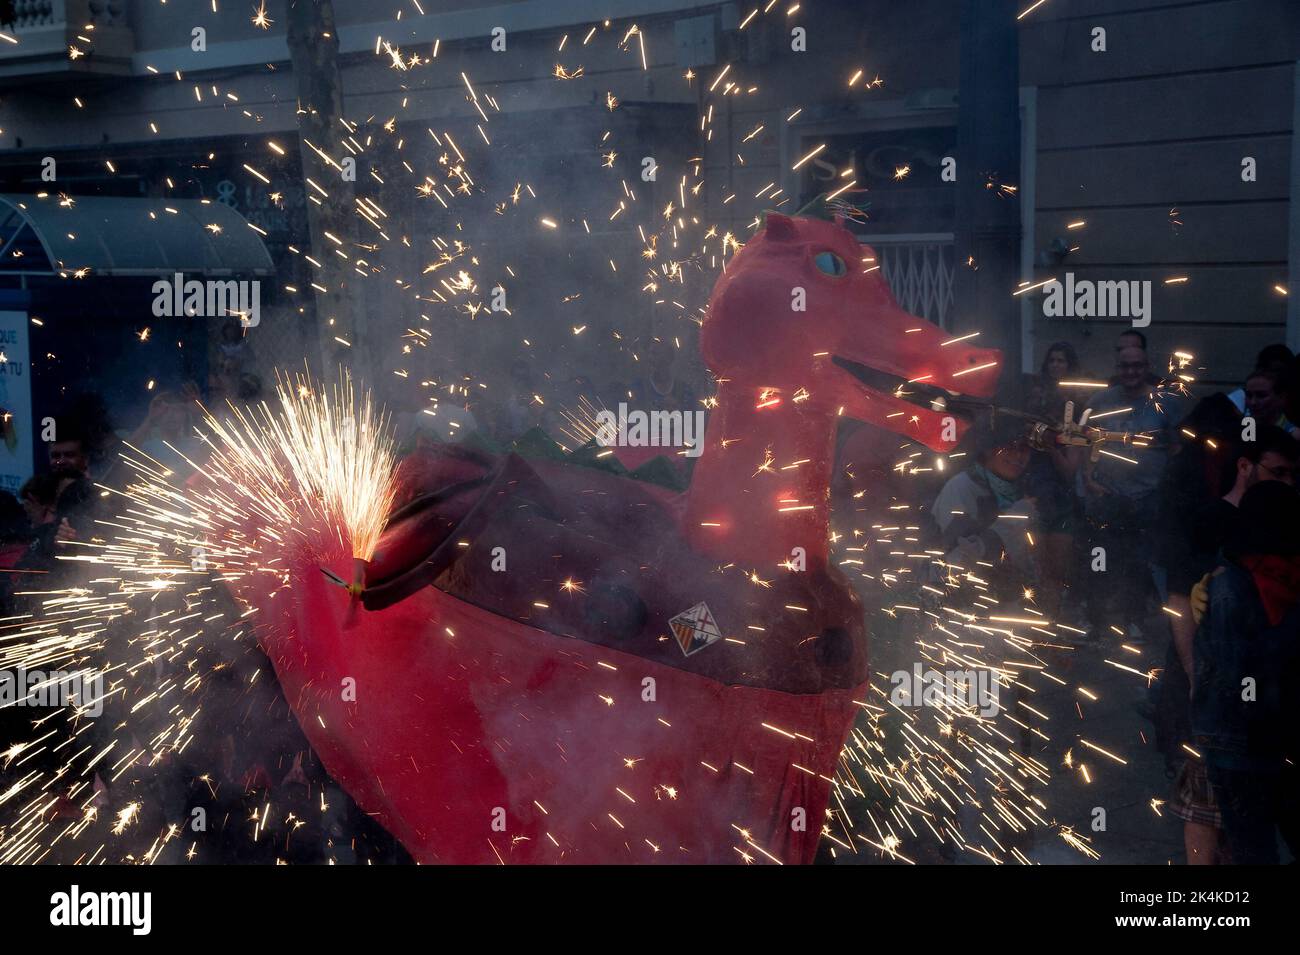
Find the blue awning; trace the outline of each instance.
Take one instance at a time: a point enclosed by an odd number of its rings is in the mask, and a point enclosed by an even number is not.
[[[87,275],[114,276],[142,276],[187,273],[211,275],[267,275],[275,268],[261,237],[237,211],[217,201],[105,197],[72,198],[53,193],[40,195],[0,195],[0,275],[71,275],[84,270]]]

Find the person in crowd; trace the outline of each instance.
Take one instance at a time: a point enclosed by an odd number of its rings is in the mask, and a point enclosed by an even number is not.
[[[17,595],[18,591],[52,589],[51,576],[58,570],[57,549],[60,541],[71,539],[74,535],[70,526],[64,523],[59,508],[61,493],[76,482],[77,478],[54,472],[45,472],[28,479],[21,487],[19,493],[26,531],[23,536],[21,553],[16,554],[10,567],[8,592],[11,610],[30,605],[29,601]],[[38,578],[40,584],[31,586]]]
[[[0,616],[8,616],[12,611],[11,594],[15,576],[12,572],[28,548],[32,531],[26,507],[9,491],[0,491]]]
[[[94,506],[97,496],[94,492],[91,475],[93,443],[87,435],[91,433],[79,421],[63,416],[55,440],[49,444],[48,453],[50,473],[58,482],[58,493],[55,506],[58,540],[87,539],[94,519]]]
[[[61,478],[79,480],[88,478],[90,470],[90,457],[86,441],[80,432],[69,434],[65,428],[63,434],[50,443],[48,450],[48,460],[51,473]]]
[[[228,401],[246,403],[254,399],[244,396],[249,389],[246,379],[250,379],[256,383],[256,391],[261,392],[260,379],[253,372],[255,357],[245,329],[237,319],[229,318],[222,324],[219,334],[220,338],[211,363],[207,381],[208,396],[211,407],[220,408]]]
[[[59,436],[79,438],[86,463],[80,475],[102,483],[115,486],[124,473],[120,457],[121,442],[105,398],[97,392],[83,392],[70,400],[55,416]]]
[[[1080,507],[1075,490],[1076,476],[1086,454],[1084,449],[1052,445],[1045,453],[1032,455],[1025,479],[1026,492],[1036,500],[1041,536],[1039,566],[1043,612],[1050,618],[1056,617],[1065,600],[1073,575],[1071,571],[1075,537],[1081,518]],[[1049,345],[1039,374],[1031,384],[1027,411],[1052,422],[1062,422],[1068,402],[1074,402],[1073,413],[1076,420],[1084,404],[1083,394],[1060,384],[1079,376],[1079,361],[1073,346],[1063,341]]]
[[[1242,451],[1243,413],[1224,392],[1215,392],[1199,400],[1181,422],[1172,446],[1160,496],[1165,511],[1161,523],[1176,537],[1188,514],[1197,512],[1216,501],[1231,488],[1237,479],[1237,463]]]
[[[166,467],[172,468],[178,466],[177,451],[190,457],[198,442],[195,432],[196,416],[199,411],[197,387],[188,382],[182,391],[162,390],[151,401],[145,418],[126,441]]]
[[[633,382],[631,387],[632,397],[630,403],[644,411],[693,411],[701,409],[696,393],[684,376],[676,371],[677,350],[669,339],[653,338],[645,352],[643,374]]]
[[[516,441],[533,428],[540,425],[545,406],[538,401],[538,387],[530,361],[521,357],[510,363],[509,382],[504,400],[494,406],[490,419],[494,438],[505,443]]]
[[[1144,333],[1136,329],[1128,328],[1117,335],[1114,346],[1114,350],[1117,357],[1120,351],[1127,348],[1139,348],[1145,353],[1149,353],[1148,341]],[[1146,380],[1149,385],[1157,385],[1160,379],[1150,367],[1146,374]],[[1109,381],[1110,386],[1117,386],[1120,382],[1120,375],[1114,374]]]
[[[1144,352],[1148,350],[1148,346],[1147,339],[1144,333],[1136,329],[1129,328],[1119,333],[1116,339],[1115,350],[1117,352],[1125,348],[1132,347],[1141,348]]]
[[[64,479],[52,472],[47,472],[30,477],[20,488],[19,499],[24,509],[30,528],[36,528],[54,520],[59,492]]]
[[[1242,495],[1234,528],[1207,586],[1208,608],[1196,631],[1193,650],[1192,728],[1197,752],[1202,753],[1214,798],[1220,808],[1227,851],[1234,865],[1276,864],[1279,860],[1277,844],[1279,830],[1294,858],[1300,858],[1300,788],[1296,782],[1300,717],[1295,688],[1300,671],[1300,493],[1283,481],[1259,481]]]
[[[1232,488],[1238,477],[1238,462],[1245,450],[1243,439],[1248,423],[1243,416],[1247,414],[1246,390],[1244,386],[1230,393],[1216,392],[1200,399],[1180,424],[1171,452],[1160,495],[1164,513],[1161,520],[1167,540],[1179,541],[1186,515],[1198,513],[1210,507]],[[1284,345],[1272,345],[1260,352],[1259,360],[1268,364],[1260,367],[1275,367],[1283,354],[1290,354]],[[1256,407],[1266,416],[1269,411],[1269,394],[1262,387],[1256,397]],[[1277,424],[1251,415],[1256,426]],[[1284,382],[1282,388],[1284,401],[1283,414],[1289,396]],[[1291,437],[1300,438],[1300,432],[1290,428]]]
[[[1234,483],[1227,493],[1197,510],[1185,512],[1181,524],[1171,529],[1163,544],[1168,575],[1171,642],[1160,678],[1156,715],[1157,743],[1175,777],[1169,810],[1184,821],[1184,839],[1188,864],[1217,864],[1223,819],[1209,784],[1204,761],[1190,757],[1183,745],[1191,741],[1190,700],[1196,627],[1191,604],[1191,592],[1199,580],[1214,568],[1221,550],[1233,534],[1242,497],[1259,482],[1276,481],[1293,486],[1300,463],[1300,444],[1280,429],[1265,425],[1251,442],[1241,442]]]
[[[1145,351],[1132,345],[1116,352],[1116,384],[1099,392],[1091,402],[1092,422],[1107,429],[1140,436],[1117,452],[1102,455],[1080,468],[1085,513],[1090,530],[1090,551],[1102,547],[1107,563],[1107,573],[1087,573],[1089,622],[1094,640],[1102,636],[1106,627],[1118,625],[1130,640],[1141,639],[1140,626],[1146,614],[1146,600],[1153,590],[1163,598],[1163,569],[1151,559],[1157,554],[1155,537],[1161,511],[1158,492],[1171,445],[1185,410],[1180,396],[1154,390],[1149,383],[1150,367]]]
[[[223,322],[220,331],[220,342],[218,346],[219,360],[235,370],[243,371],[255,365],[255,357],[244,326],[238,320],[231,318]]]
[[[972,453],[972,464],[949,479],[943,486],[928,511],[936,544],[944,553],[944,577],[971,572],[982,578],[988,568],[980,566],[980,561],[995,565],[989,581],[994,595],[1021,597],[1024,585],[1032,580],[1034,574],[1026,531],[1036,531],[1034,501],[1025,495],[1022,480],[1033,453],[1027,442],[1023,421],[1000,415],[977,423],[965,440]]]
[[[1258,354],[1254,363],[1254,368],[1274,372],[1283,377],[1293,363],[1294,357],[1289,347],[1282,343],[1275,343],[1264,347]],[[1243,415],[1247,410],[1246,391],[1244,386],[1236,389],[1229,393],[1228,397]]]
[[[1070,343],[1058,340],[1048,347],[1038,374],[1028,382],[1028,402],[1024,410],[1059,422],[1066,400],[1077,400],[1080,394],[1077,389],[1062,387],[1061,382],[1073,379],[1080,375],[1080,362],[1076,351]]]
[[[1281,372],[1267,368],[1256,368],[1246,379],[1244,390],[1246,413],[1262,424],[1276,425],[1291,433],[1296,431],[1296,426],[1287,419],[1285,412],[1287,402]]]

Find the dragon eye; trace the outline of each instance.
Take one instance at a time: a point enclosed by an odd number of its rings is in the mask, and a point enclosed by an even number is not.
[[[827,275],[838,277],[845,275],[847,271],[846,263],[839,256],[832,252],[824,251],[815,256],[815,264],[819,271]]]

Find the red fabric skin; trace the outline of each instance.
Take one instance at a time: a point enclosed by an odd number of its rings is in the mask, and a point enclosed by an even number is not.
[[[869,687],[802,694],[735,686],[514,622],[427,587],[383,611],[358,610],[345,590],[327,581],[322,566],[349,580],[352,558],[340,544],[303,545],[291,558],[291,586],[266,599],[257,632],[299,723],[329,773],[420,862],[461,864],[730,863],[771,860],[756,845],[784,864],[813,862],[841,747]],[[399,503],[418,493],[480,476],[494,461],[468,461],[449,448],[445,454],[414,454],[399,467]],[[677,510],[682,498],[651,485],[637,486]],[[355,701],[343,699],[344,679],[355,679]],[[643,699],[646,678],[654,679],[654,701]],[[554,483],[568,469],[547,468]],[[578,485],[585,471],[573,468]]]
[[[757,845],[783,863],[810,863],[816,851],[839,751],[868,687],[803,695],[726,685],[612,650],[509,622],[429,587],[384,611],[359,613],[348,628],[349,595],[326,579],[317,560],[303,560],[294,569],[293,586],[266,602],[258,632],[301,726],[330,774],[422,863],[707,863],[768,861]],[[343,577],[352,560],[342,551],[324,564]],[[344,701],[341,689],[347,676],[356,680],[355,702]],[[655,679],[655,702],[642,700],[645,678]]]

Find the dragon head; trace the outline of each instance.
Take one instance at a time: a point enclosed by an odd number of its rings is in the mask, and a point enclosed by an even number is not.
[[[735,385],[799,396],[805,407],[848,416],[918,440],[937,450],[951,449],[966,422],[947,409],[946,402],[955,393],[988,398],[996,386],[1000,353],[955,341],[939,327],[900,308],[883,278],[874,250],[860,244],[840,222],[767,213],[763,228],[734,258],[715,288],[701,333],[702,356],[715,375]]]

